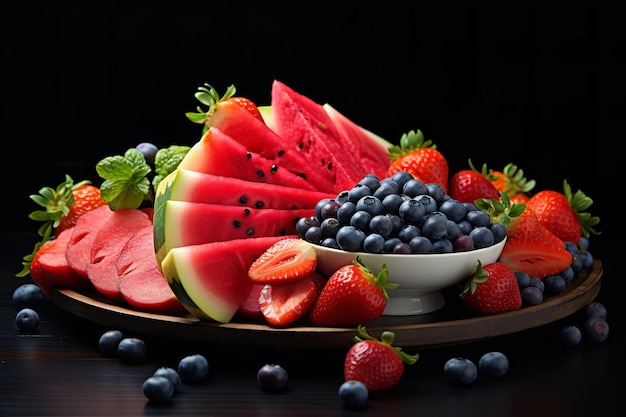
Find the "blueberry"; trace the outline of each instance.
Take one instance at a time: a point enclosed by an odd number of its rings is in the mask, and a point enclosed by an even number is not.
[[[474,242],[472,238],[468,235],[466,234],[461,234],[460,236],[453,241],[453,246],[455,251],[459,252],[473,250],[474,248]]]
[[[583,333],[586,338],[592,342],[596,343],[600,343],[605,341],[608,337],[609,333],[609,326],[605,319],[599,317],[595,317],[586,320],[583,325]]]
[[[38,313],[34,310],[30,308],[22,308],[17,314],[15,318],[15,322],[18,328],[22,331],[30,332],[36,330],[40,322],[40,318]]]
[[[363,242],[363,250],[368,253],[382,253],[384,248],[385,241],[384,237],[379,234],[374,233],[366,236]]]
[[[100,336],[99,343],[99,348],[101,352],[105,355],[110,356],[115,356],[118,352],[118,347],[124,336],[122,332],[118,330],[110,330],[105,332]]]
[[[369,393],[365,384],[357,380],[348,380],[341,384],[338,391],[338,395],[343,405],[349,408],[358,408],[364,406],[368,399]]]
[[[530,286],[530,277],[528,273],[521,271],[515,271],[514,273],[516,277],[517,282],[520,289],[520,290],[529,286]]]
[[[145,342],[141,339],[134,337],[128,337],[121,340],[118,345],[118,355],[121,361],[129,364],[133,364],[141,362],[145,358],[146,354],[146,347]]]
[[[181,359],[178,365],[178,372],[183,381],[192,382],[197,382],[202,380],[208,375],[209,367],[207,359],[202,354],[192,354]]]
[[[543,281],[545,292],[551,295],[557,295],[563,292],[566,286],[565,279],[560,275],[551,275],[544,277]]]
[[[257,373],[257,381],[259,385],[262,389],[273,390],[281,389],[285,387],[288,381],[288,374],[284,368],[277,364],[266,364],[259,369]]]
[[[456,222],[463,220],[467,212],[466,207],[460,202],[458,200],[450,199],[450,200],[443,201],[439,207],[439,211],[443,212],[447,217],[449,219]]]
[[[607,320],[607,312],[606,308],[601,302],[594,301],[585,306],[583,312],[585,319],[593,318],[598,317]]]
[[[466,385],[470,384],[476,380],[478,375],[478,370],[475,364],[469,359],[461,357],[456,357],[448,360],[444,365],[444,376],[450,383],[460,385]]]
[[[530,276],[529,286],[535,287],[540,291],[543,293],[545,290],[545,285],[542,280],[537,277]]]
[[[487,227],[483,226],[479,226],[471,230],[469,236],[474,240],[474,244],[477,249],[482,248],[493,246],[495,242],[495,238],[493,232]]]
[[[582,333],[579,327],[572,325],[566,325],[557,330],[557,335],[558,339],[563,345],[568,346],[574,346],[580,343],[582,339]]]
[[[529,286],[524,288],[520,290],[523,306],[532,306],[541,304],[543,301],[543,292],[535,286]]]
[[[155,157],[158,150],[158,146],[148,142],[144,142],[137,145],[136,148],[138,150],[142,153],[148,165],[154,165]]]
[[[181,378],[179,373],[174,369],[170,367],[160,367],[154,372],[153,376],[167,377],[172,383],[175,391],[181,385]]]
[[[363,231],[353,226],[344,226],[339,229],[337,233],[336,240],[339,246],[342,250],[351,251],[361,251],[363,247],[363,242],[366,236]]]
[[[478,367],[481,372],[486,376],[492,378],[500,378],[504,376],[508,372],[509,368],[509,361],[507,356],[501,352],[495,351],[486,353],[480,358]]]
[[[416,179],[412,179],[405,182],[402,189],[402,193],[412,198],[421,195],[428,195],[428,189],[426,185],[420,180]]]
[[[38,305],[41,301],[46,299],[46,296],[38,285],[30,283],[26,284],[23,284],[15,289],[12,295],[12,300],[15,305],[21,308],[24,307],[33,307]]]
[[[174,385],[170,379],[164,376],[151,376],[144,381],[142,386],[142,390],[145,397],[152,401],[159,402],[165,401],[170,399],[174,392]]]
[[[562,276],[565,281],[566,284],[570,282],[574,279],[575,275],[575,273],[572,267],[570,266],[569,266],[558,274]]]

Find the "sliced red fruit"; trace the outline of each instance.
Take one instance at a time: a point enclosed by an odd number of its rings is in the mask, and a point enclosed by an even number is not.
[[[149,215],[142,210],[132,209],[115,210],[106,223],[102,225],[95,238],[91,250],[91,261],[86,270],[89,280],[98,291],[113,300],[122,301],[124,300],[119,288],[116,263],[127,241],[139,230],[152,225]]]
[[[73,231],[73,227],[64,230],[54,239],[45,243],[39,250],[35,256],[35,259],[31,265],[33,268],[40,267],[41,274],[31,270],[31,277],[42,289],[49,296],[51,287],[62,288],[80,289],[89,286],[89,282],[77,274],[68,264],[65,255],[67,247]]]
[[[268,323],[273,326],[282,327],[293,323],[297,320],[305,315],[312,307],[319,293],[317,285],[311,276],[309,276],[297,281],[275,284],[268,284],[264,286],[260,294],[259,301],[260,310]]]
[[[525,238],[512,238],[507,240],[500,256],[500,261],[508,266],[514,271],[526,272],[530,275],[542,279],[547,276],[557,274],[564,270],[571,265],[572,259],[571,255],[567,250],[536,240]]]
[[[301,239],[295,238],[290,238],[279,241],[270,247],[256,260],[252,264],[249,269],[248,274],[249,278],[254,282],[267,284],[294,281],[300,280],[310,275],[315,269],[317,265],[317,256],[314,247],[309,243]]]
[[[172,291],[157,262],[154,250],[152,225],[150,223],[131,237],[124,246],[116,262],[116,268],[119,279],[118,283],[120,291],[125,301],[130,305],[140,310],[159,313],[183,313],[187,311]]]
[[[87,280],[87,267],[90,262],[91,247],[98,231],[110,217],[113,212],[108,206],[102,206],[87,212],[78,218],[74,227],[72,235],[67,247],[65,255],[68,265],[78,274]]]
[[[261,322],[264,320],[263,312],[262,314],[259,303],[259,298],[262,290],[266,284],[254,283],[250,289],[246,298],[241,305],[237,311],[237,316],[244,321]]]

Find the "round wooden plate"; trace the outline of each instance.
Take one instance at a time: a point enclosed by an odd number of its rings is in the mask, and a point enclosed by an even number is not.
[[[207,341],[229,345],[250,345],[261,347],[299,348],[315,346],[322,348],[347,348],[353,344],[356,328],[319,327],[303,325],[284,328],[274,328],[263,324],[232,322],[224,324],[202,321],[191,315],[162,315],[134,310],[125,305],[115,304],[92,291],[79,291],[67,289],[56,289],[51,294],[51,301],[60,308],[87,320],[115,328],[163,337],[196,341]],[[602,265],[599,260],[595,260],[590,270],[583,270],[567,286],[564,292],[556,296],[547,298],[540,305],[522,308],[511,312],[486,316],[470,316],[458,298],[458,288],[448,294],[443,293],[447,304],[439,311],[427,314],[401,317],[384,316],[366,325],[367,329],[372,336],[379,336],[382,331],[389,330],[395,333],[395,345],[405,347],[431,347],[468,342],[509,334],[550,323],[571,315],[595,299],[601,287]]]

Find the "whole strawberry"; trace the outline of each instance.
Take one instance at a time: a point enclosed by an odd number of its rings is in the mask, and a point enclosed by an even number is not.
[[[411,173],[415,178],[420,180],[425,183],[437,183],[443,186],[447,194],[448,182],[448,165],[447,161],[443,155],[430,140],[425,141],[423,133],[419,130],[413,131],[403,134],[400,140],[400,146],[394,146],[389,149],[389,156],[392,161],[387,173],[389,177],[398,172],[403,171]]]
[[[580,189],[573,194],[567,181],[564,181],[563,188],[563,193],[550,190],[544,190],[539,192],[531,197],[526,204],[528,209],[532,210],[536,215],[541,224],[542,224],[555,235],[563,241],[570,241],[578,244],[582,235],[587,238],[592,234],[600,234],[592,228],[599,223],[599,217],[592,217],[590,213],[584,211],[592,205],[593,200],[586,196]]]
[[[355,344],[349,349],[344,362],[344,380],[360,380],[370,392],[390,389],[398,383],[404,372],[404,364],[413,364],[418,360],[419,355],[409,355],[393,345],[395,334],[390,331],[384,331],[379,340],[369,335],[364,326],[357,326],[358,335],[354,337]]]
[[[450,179],[448,186],[448,192],[451,197],[462,202],[466,202],[473,203],[475,200],[483,198],[492,199],[499,199],[499,193],[495,186],[491,182],[495,177],[488,172],[486,165],[483,165],[482,170],[479,172],[469,160],[470,169],[461,170],[455,173]]]
[[[310,312],[310,320],[314,325],[323,326],[355,326],[372,321],[380,316],[385,309],[388,299],[387,289],[397,288],[397,284],[387,284],[388,273],[385,263],[376,277],[369,268],[362,263],[359,256],[353,263],[341,267],[330,277],[320,293]]]
[[[482,266],[479,260],[477,266],[475,273],[467,282],[460,296],[471,310],[482,315],[488,315],[517,310],[522,306],[522,300],[520,291],[515,274],[509,266],[497,261],[484,266]]]

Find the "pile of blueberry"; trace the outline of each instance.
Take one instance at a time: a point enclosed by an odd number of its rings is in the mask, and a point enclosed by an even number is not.
[[[390,177],[381,179],[372,174],[365,175],[353,188],[341,192],[334,198],[323,199],[315,206],[315,215],[299,219],[295,227],[299,237],[314,244],[353,252],[411,254],[460,252],[492,246],[506,238],[506,228],[498,222],[492,222],[488,214],[471,203],[463,203],[450,197],[441,185],[434,183],[425,183],[415,178],[409,172],[399,172]]]

